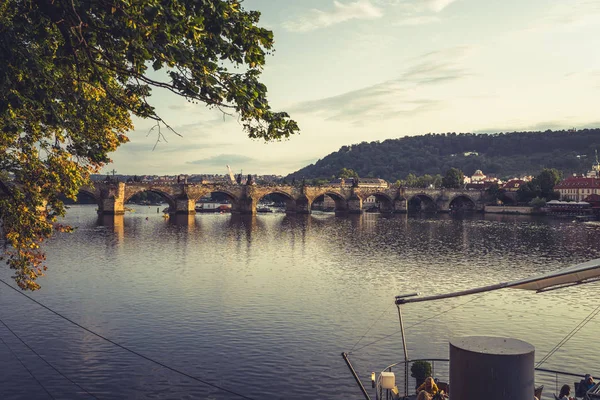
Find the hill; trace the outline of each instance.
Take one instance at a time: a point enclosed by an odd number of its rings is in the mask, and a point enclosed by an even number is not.
[[[600,148],[600,129],[584,129],[576,131],[515,132],[509,133],[485,134],[461,133],[431,134],[394,139],[344,146],[320,160],[289,175],[298,179],[330,178],[344,168],[353,169],[361,177],[376,177],[385,179],[391,182],[404,178],[410,173],[420,176],[426,174],[444,174],[451,166],[460,169],[467,175],[472,175],[478,168],[486,174],[504,178],[527,175],[536,175],[544,168],[556,168],[564,174],[581,173],[589,170],[595,161],[594,152]]]

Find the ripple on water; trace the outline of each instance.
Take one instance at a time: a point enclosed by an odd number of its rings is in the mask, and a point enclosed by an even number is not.
[[[600,256],[600,229],[548,219],[516,216],[429,217],[364,215],[339,218],[327,214],[294,217],[271,215],[244,218],[228,215],[198,215],[187,224],[175,224],[143,206],[114,224],[98,226],[93,207],[73,206],[66,220],[79,228],[72,235],[60,235],[47,245],[49,272],[35,298],[97,332],[171,366],[256,399],[362,398],[339,353],[357,348],[351,359],[366,384],[371,372],[401,359],[402,351],[393,296],[403,292],[438,293],[529,276]],[[73,380],[102,399],[236,398],[164,369],[113,346],[61,320],[8,289],[0,290],[0,317],[37,352]],[[540,359],[596,306],[598,284],[537,295],[517,290],[407,306],[405,312],[409,354],[425,357],[447,357],[449,338],[459,335],[488,334],[519,337],[536,345],[536,359]],[[545,367],[593,372],[600,350],[589,347],[600,324],[594,319],[546,363]],[[43,389],[30,378],[5,345],[0,342],[0,398],[26,399],[47,397]],[[28,350],[1,325],[0,335],[56,398],[84,398],[80,389],[61,377]],[[5,280],[10,273],[3,269],[0,275]]]

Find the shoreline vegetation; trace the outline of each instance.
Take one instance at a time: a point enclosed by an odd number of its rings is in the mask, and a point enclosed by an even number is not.
[[[455,167],[470,176],[477,170],[484,170],[486,174],[506,180],[515,176],[536,175],[545,168],[549,169],[554,168],[562,172],[564,176],[587,171],[594,160],[596,150],[600,149],[600,128],[575,130],[498,133],[455,133],[429,134],[355,144],[341,147],[338,151],[329,154],[316,162],[288,175],[285,179],[329,179],[343,168],[354,170],[359,177],[380,178],[392,182],[405,179],[411,174],[418,176],[427,175],[434,176]]]

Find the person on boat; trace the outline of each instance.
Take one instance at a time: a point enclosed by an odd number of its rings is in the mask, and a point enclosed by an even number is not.
[[[434,396],[438,393],[439,389],[434,381],[434,380],[431,376],[426,378],[424,382],[417,388],[416,393],[418,394],[422,391],[426,391],[430,396]]]
[[[421,390],[418,394],[416,400],[432,400],[432,396],[426,391],[425,390]]]
[[[576,396],[579,397],[584,397],[587,391],[591,389],[595,384],[593,377],[589,374],[586,374],[584,377],[580,382],[578,386]]]
[[[560,391],[559,393],[558,400],[575,400],[574,398],[569,396],[571,388],[570,387],[568,384],[566,384],[562,386]]]

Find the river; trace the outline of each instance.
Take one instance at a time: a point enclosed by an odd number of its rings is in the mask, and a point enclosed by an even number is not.
[[[600,257],[600,229],[588,225],[541,217],[476,215],[457,217],[446,215],[420,216],[367,214],[360,216],[336,217],[332,215],[290,216],[271,214],[246,217],[227,215],[198,215],[176,221],[165,220],[155,207],[137,206],[115,224],[99,225],[93,206],[71,206],[65,221],[77,228],[73,234],[60,234],[46,244],[49,269],[33,298],[82,325],[137,352],[191,375],[254,399],[362,399],[361,394],[339,353],[352,350],[351,360],[366,384],[371,373],[403,358],[394,295],[414,291],[433,294],[524,277]],[[79,386],[100,399],[234,399],[238,397],[179,375],[89,334],[0,284],[0,319],[37,353]],[[410,356],[448,358],[448,340],[459,335],[491,335],[516,337],[534,344],[538,361],[598,305],[600,284],[536,294],[512,289],[476,296],[406,306],[404,312]],[[0,326],[0,399],[92,398],[37,357],[4,326]],[[596,343],[600,326],[600,319],[591,321],[547,361],[543,367],[585,373],[599,371],[600,347]],[[0,277],[10,282],[10,272],[3,266]],[[544,398],[554,390],[554,383]]]

